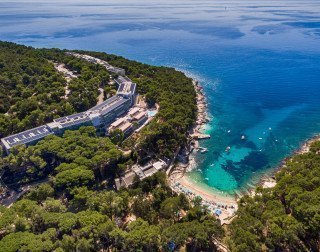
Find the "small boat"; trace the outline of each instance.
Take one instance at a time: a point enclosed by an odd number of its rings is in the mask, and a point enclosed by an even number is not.
[[[232,147],[228,146],[225,151],[228,152],[229,152],[231,148]]]
[[[228,130],[227,133],[230,133],[231,131],[232,130]]]
[[[241,139],[244,140],[245,138],[244,134],[243,136],[242,134]]]
[[[208,152],[208,149],[203,147],[199,147],[199,149],[201,153],[205,153]]]
[[[208,152],[208,149],[202,149],[200,152],[203,154],[204,153]]]
[[[209,178],[206,177],[205,180],[208,181],[209,181]]]
[[[260,136],[259,140],[263,140],[262,139]]]

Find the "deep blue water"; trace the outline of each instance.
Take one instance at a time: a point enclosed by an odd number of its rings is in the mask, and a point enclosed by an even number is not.
[[[0,1],[0,39],[40,47],[51,47],[105,51],[152,64],[176,67],[199,79],[208,98],[209,110],[212,119],[204,130],[212,135],[212,139],[200,143],[209,149],[208,153],[196,155],[199,171],[193,172],[192,177],[219,190],[229,193],[246,188],[249,183],[254,183],[264,173],[271,170],[287,155],[297,148],[304,140],[320,132],[320,2],[316,0],[256,1],[243,0],[223,1],[202,0],[152,1],[115,0],[107,1],[46,1]],[[224,151],[229,146],[230,152]]]

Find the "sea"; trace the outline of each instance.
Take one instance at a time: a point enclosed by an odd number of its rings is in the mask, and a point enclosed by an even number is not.
[[[199,80],[207,98],[210,121],[203,127],[203,132],[210,135],[211,139],[201,141],[200,145],[208,149],[207,153],[195,153],[195,168],[188,176],[199,184],[213,189],[224,194],[232,195],[244,192],[258,183],[259,179],[274,170],[284,158],[292,153],[307,139],[320,132],[320,0],[263,0],[259,1],[245,0],[92,0],[63,0],[18,0],[12,1],[0,0],[0,39],[37,47],[48,47],[102,51],[119,55],[149,64],[174,67]]]

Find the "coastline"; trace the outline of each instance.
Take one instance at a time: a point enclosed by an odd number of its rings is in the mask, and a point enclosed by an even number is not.
[[[197,80],[193,79],[193,84],[197,94],[197,106],[198,112],[196,122],[193,128],[189,132],[189,142],[187,148],[178,155],[173,169],[172,169],[168,179],[172,190],[178,193],[184,193],[191,201],[197,196],[202,197],[202,204],[208,207],[208,210],[219,218],[222,224],[229,224],[232,219],[235,215],[236,211],[238,208],[237,202],[240,198],[237,196],[223,195],[213,188],[211,188],[205,184],[199,183],[188,176],[188,172],[192,170],[196,167],[194,152],[195,151],[203,150],[200,145],[199,140],[208,137],[202,133],[203,126],[209,121],[207,110],[207,102],[202,88]],[[273,188],[276,184],[275,174],[284,166],[285,166],[287,161],[291,159],[293,155],[307,153],[310,149],[310,145],[315,141],[320,140],[320,135],[317,135],[307,140],[295,151],[289,156],[283,159],[279,165],[270,173],[265,176],[262,176],[260,180],[253,189],[248,191],[248,195],[255,196],[256,186],[260,185],[264,188]],[[221,211],[221,214],[216,214],[217,210]]]
[[[264,188],[271,188],[275,186],[277,182],[276,183],[275,175],[284,167],[285,167],[287,162],[292,159],[292,157],[296,155],[308,153],[310,151],[310,147],[314,142],[319,141],[320,141],[320,134],[316,134],[316,135],[308,139],[301,144],[299,148],[298,148],[290,155],[283,159],[277,167],[268,175],[261,178],[259,183],[257,184],[260,185]],[[256,189],[252,190],[251,194],[255,191],[255,190]]]
[[[209,187],[209,186],[197,184],[197,182],[188,177],[187,172],[195,168],[196,164],[194,158],[193,152],[196,151],[202,150],[199,143],[199,139],[209,138],[210,136],[203,134],[201,131],[203,127],[209,120],[207,112],[207,102],[202,88],[197,80],[193,79],[193,83],[197,96],[197,108],[198,110],[196,122],[193,128],[189,132],[189,142],[186,150],[177,156],[177,161],[168,178],[171,189],[178,193],[183,193],[191,200],[198,196],[202,197],[202,205],[206,206],[210,212],[216,215],[220,220],[222,224],[228,224],[234,215],[238,207],[236,197],[222,195]]]

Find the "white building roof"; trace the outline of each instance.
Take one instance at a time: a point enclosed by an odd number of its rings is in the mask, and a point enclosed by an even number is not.
[[[110,128],[114,128],[118,127],[126,121],[126,119],[125,118],[121,118],[117,120],[110,125]]]
[[[140,108],[139,107],[135,107],[133,108],[129,111],[129,115],[132,116],[133,116],[140,111]]]
[[[158,161],[154,163],[153,162],[153,167],[157,169],[158,170],[160,170],[164,168],[166,164],[162,161]]]

